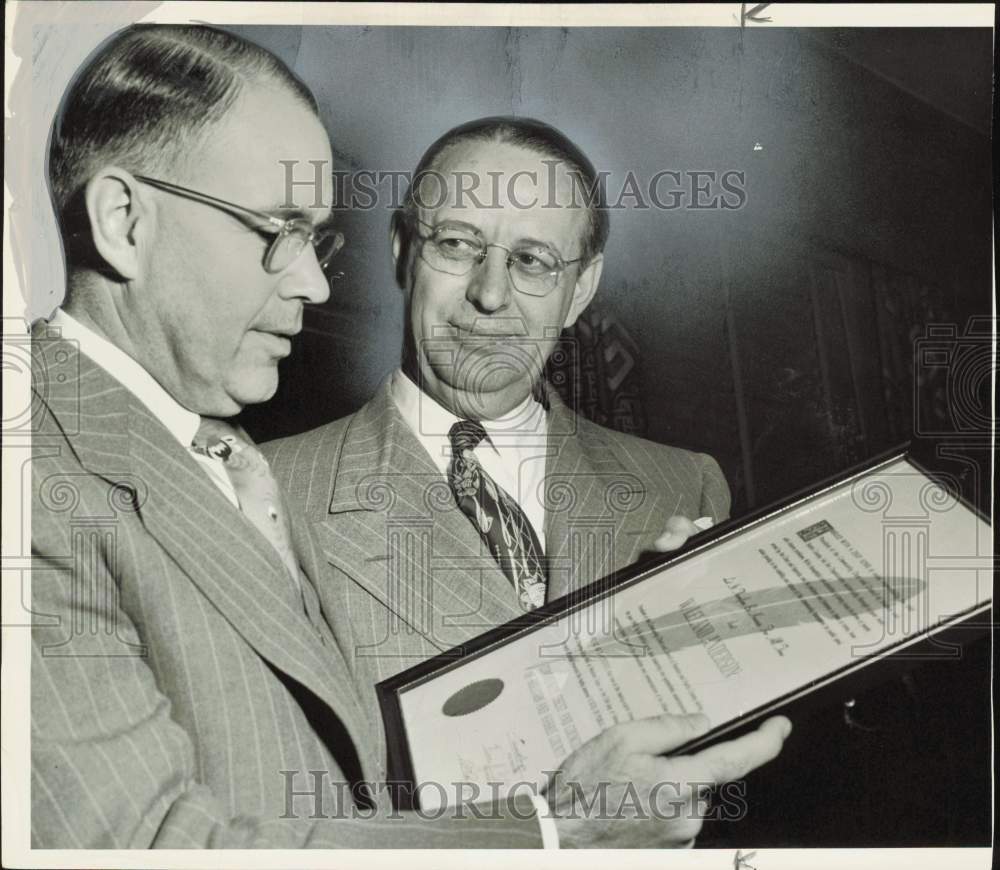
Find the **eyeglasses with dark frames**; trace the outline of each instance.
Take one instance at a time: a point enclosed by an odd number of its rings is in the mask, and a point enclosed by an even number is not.
[[[315,227],[307,220],[300,218],[283,219],[273,215],[223,200],[217,197],[144,175],[135,175],[136,179],[160,190],[217,208],[240,218],[253,220],[252,228],[260,233],[274,237],[270,243],[263,260],[263,267],[268,273],[275,274],[290,266],[310,244],[314,247],[319,266],[329,278],[340,278],[342,273],[329,275],[328,271],[331,261],[344,245],[344,237],[342,233],[331,228]]]

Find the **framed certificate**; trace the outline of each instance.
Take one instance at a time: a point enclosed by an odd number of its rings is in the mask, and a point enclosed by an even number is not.
[[[749,728],[769,714],[836,696],[847,701],[859,688],[928,657],[952,657],[961,653],[959,643],[986,629],[992,604],[993,538],[988,520],[902,450],[755,515],[696,536],[682,552],[660,555],[481,636],[459,657],[446,652],[377,686],[390,744],[390,780],[415,786],[398,792],[425,809],[447,801],[452,788],[422,789],[420,783],[467,783],[486,799],[503,798],[517,784],[541,784],[577,746],[614,724],[662,713],[704,713],[713,724],[709,733],[677,750],[686,753]]]

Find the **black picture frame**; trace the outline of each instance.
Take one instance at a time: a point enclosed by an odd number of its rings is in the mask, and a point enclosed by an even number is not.
[[[949,477],[913,457],[908,442],[876,456],[814,486],[803,489],[775,503],[738,518],[727,520],[690,538],[681,550],[652,554],[629,566],[486,632],[466,644],[443,652],[375,685],[387,737],[387,776],[396,810],[416,810],[419,793],[401,705],[401,694],[571,613],[680,562],[688,560],[770,518],[850,481],[902,460],[946,489],[969,510],[988,524],[989,518],[977,505],[969,500]],[[754,728],[766,717],[780,712],[792,716],[834,702],[847,702],[857,693],[909,671],[931,657],[936,646],[938,659],[942,649],[950,649],[959,656],[961,647],[986,633],[992,624],[992,597],[927,629],[904,638],[886,648],[844,666],[718,726],[672,751],[672,755],[690,754],[725,739],[732,739]]]

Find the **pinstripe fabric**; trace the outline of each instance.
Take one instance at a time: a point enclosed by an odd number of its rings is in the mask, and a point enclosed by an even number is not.
[[[370,402],[354,415],[301,435],[262,445],[278,481],[315,531],[331,573],[317,582],[318,591],[374,718],[378,715],[374,684],[449,648],[460,654],[464,642],[521,614],[511,587],[473,527],[455,505],[448,484],[395,408],[387,380]],[[709,457],[607,430],[574,414],[552,393],[550,399],[545,496],[550,600],[631,564],[661,533],[670,515],[727,517],[730,493],[717,463]]]
[[[233,508],[191,457],[129,391],[68,344],[40,329],[34,339],[32,574],[32,843],[38,847],[507,847],[541,845],[537,821],[520,805],[500,819],[422,819],[391,815],[385,802],[355,818],[348,782],[383,778],[371,721],[311,581],[326,568],[305,523],[292,523],[304,575],[302,597],[287,581],[287,572],[274,550],[246,518]],[[286,802],[287,788],[303,793]]]

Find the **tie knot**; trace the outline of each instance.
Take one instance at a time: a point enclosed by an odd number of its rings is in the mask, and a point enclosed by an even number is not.
[[[466,450],[473,450],[488,436],[480,422],[468,420],[461,420],[452,425],[449,432],[449,437],[453,451],[456,455],[460,455]]]
[[[236,427],[224,420],[213,418],[203,417],[192,443],[192,448],[197,452],[205,454],[224,461],[228,460],[234,452],[239,452],[246,446],[246,442]]]

